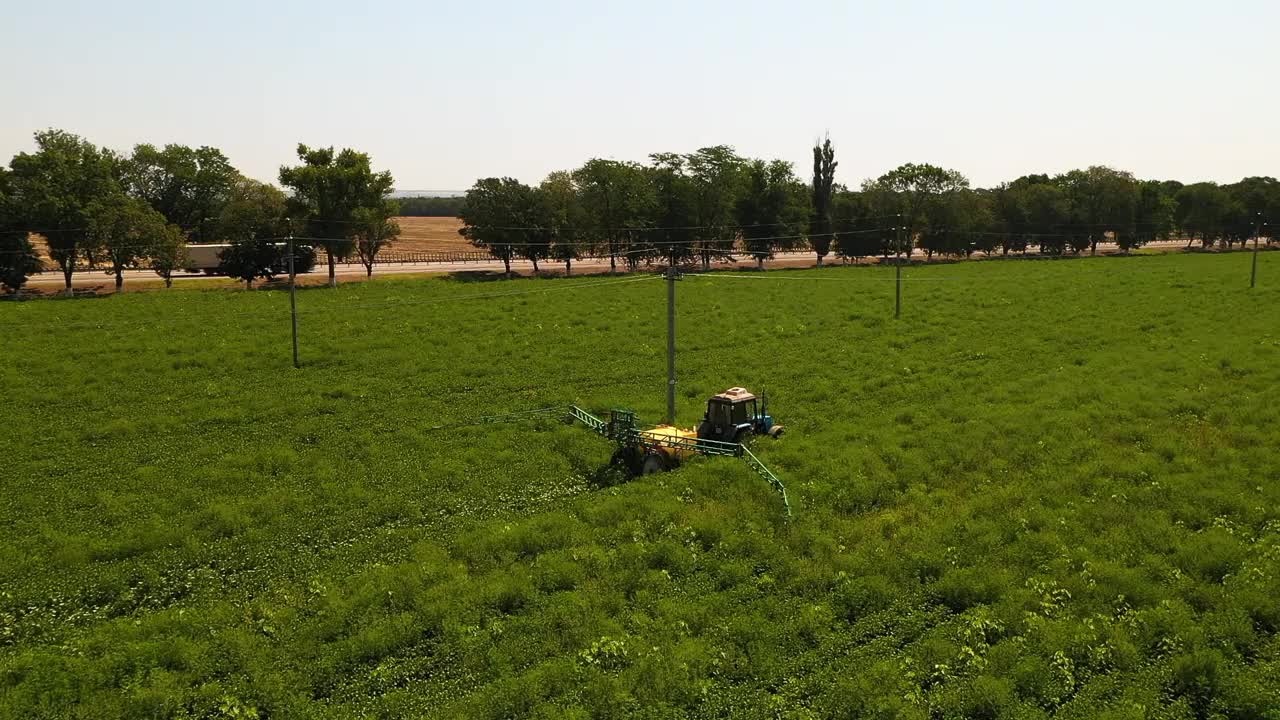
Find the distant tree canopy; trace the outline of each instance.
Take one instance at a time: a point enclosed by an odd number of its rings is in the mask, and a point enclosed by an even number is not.
[[[16,154],[0,174],[0,232],[6,247],[5,286],[12,289],[43,268],[42,249],[61,271],[68,291],[75,272],[108,265],[120,284],[128,268],[150,268],[168,282],[184,266],[187,243],[232,243],[235,276],[249,281],[281,272],[281,242],[288,234],[304,238],[294,256],[305,269],[315,261],[313,246],[324,248],[332,284],[337,261],[357,255],[371,275],[377,257],[400,233],[394,216],[456,216],[463,221],[462,235],[509,266],[515,260],[563,262],[566,272],[583,256],[608,257],[611,270],[653,261],[700,262],[706,269],[714,258],[750,257],[762,265],[781,251],[812,250],[820,262],[832,251],[846,262],[872,256],[1003,254],[1035,250],[1052,256],[1097,251],[1099,243],[1114,243],[1125,252],[1156,240],[1179,238],[1206,248],[1238,246],[1257,235],[1271,241],[1280,218],[1280,181],[1272,177],[1248,177],[1229,184],[1148,179],[1101,165],[1056,174],[1029,174],[988,189],[974,188],[960,171],[926,163],[908,163],[856,184],[841,181],[835,147],[829,138],[812,146],[812,174],[802,181],[789,161],[741,157],[731,146],[716,145],[689,152],[654,152],[643,163],[593,157],[577,168],[556,171],[534,186],[509,178],[481,178],[463,197],[410,197],[392,200],[392,174],[374,169],[367,153],[297,145],[298,165],[280,168],[278,182],[289,192],[243,177],[217,147],[139,144],[128,154],[115,153],[69,132],[51,129],[35,133],[35,150]]]
[[[928,256],[968,256],[975,252],[1006,254],[1035,248],[1050,255],[1096,251],[1099,243],[1113,242],[1123,251],[1179,235],[1229,247],[1254,235],[1262,218],[1280,215],[1280,182],[1268,177],[1247,178],[1232,185],[1141,180],[1126,172],[1098,165],[1057,175],[1031,174],[989,189],[974,189],[960,171],[923,163],[904,164],[852,190],[837,181],[835,151],[829,139],[813,147],[813,173],[809,185],[799,181],[790,162],[742,158],[727,146],[706,147],[693,153],[652,153],[647,164],[593,158],[575,170],[555,172],[536,188],[509,178],[481,180],[463,199],[464,235],[501,259],[554,257],[565,262],[587,254],[635,264],[657,258],[710,260],[715,257],[744,253],[762,264],[781,250],[810,249],[821,259],[832,250],[846,260],[893,253],[909,256],[918,248]],[[534,212],[535,198],[541,196],[542,212]]]
[[[464,195],[454,197],[408,197],[398,198],[401,216],[445,217],[459,217],[465,199]]]

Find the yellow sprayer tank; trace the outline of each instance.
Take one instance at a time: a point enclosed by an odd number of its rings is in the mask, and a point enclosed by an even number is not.
[[[681,463],[697,454],[693,442],[681,443],[680,440],[697,441],[696,429],[683,429],[668,425],[660,425],[644,432],[642,436],[649,451],[658,452],[674,463]]]

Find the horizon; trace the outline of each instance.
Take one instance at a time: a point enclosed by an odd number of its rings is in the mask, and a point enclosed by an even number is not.
[[[599,7],[569,2],[539,7],[392,4],[375,13],[356,13],[334,2],[308,5],[305,16],[286,7],[231,3],[204,13],[148,1],[119,8],[56,2],[14,9],[6,52],[15,71],[0,79],[0,90],[13,109],[0,120],[0,149],[7,157],[33,148],[32,133],[53,126],[124,153],[140,143],[217,146],[248,177],[276,184],[278,167],[294,163],[297,143],[369,152],[376,168],[392,171],[399,193],[445,196],[464,192],[477,178],[511,176],[529,184],[595,157],[646,162],[649,152],[690,152],[709,145],[730,144],[743,156],[784,159],[806,178],[812,142],[829,133],[837,150],[837,181],[851,188],[909,161],[957,169],[979,188],[1025,176],[1104,164],[1145,179],[1230,183],[1246,177],[1280,175],[1280,145],[1272,137],[1280,101],[1267,93],[1266,29],[1280,20],[1280,8],[1259,1],[1234,3],[1230,16],[1185,5],[1086,2],[1067,8],[1028,8],[1010,2],[963,8],[930,1],[890,7],[814,1],[778,14],[764,4],[651,5],[644,8]],[[69,11],[81,17],[54,36],[41,32]],[[339,44],[343,53],[318,53],[315,46]]]

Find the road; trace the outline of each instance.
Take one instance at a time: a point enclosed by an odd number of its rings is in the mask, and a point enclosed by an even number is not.
[[[400,263],[374,265],[374,276],[406,274],[503,273],[505,265],[499,260],[488,261]],[[101,270],[81,270],[73,275],[73,285],[77,287],[99,287],[104,291],[113,289],[115,277]],[[767,267],[805,267],[815,264],[812,251],[779,253],[776,258],[767,262]],[[610,264],[608,259],[591,258],[573,261],[572,274],[596,274],[608,272]],[[61,287],[65,281],[59,271],[49,271],[31,277],[27,284],[47,291],[51,287]],[[366,270],[362,264],[343,264],[336,265],[335,275],[344,281],[366,279]],[[126,291],[132,283],[144,281],[151,285],[160,280],[153,271],[146,270],[128,270],[123,273]],[[327,266],[319,262],[313,272],[298,275],[304,283],[313,284],[327,280]],[[201,274],[175,274],[174,283],[195,280],[230,280]],[[532,274],[532,262],[517,259],[511,263],[513,273]],[[564,274],[564,263],[540,262],[539,267],[543,273]],[[754,261],[745,257],[735,264],[727,262],[713,262],[713,267],[755,267]],[[626,272],[626,264],[621,262],[617,264],[620,271]],[[641,264],[641,272],[648,267]]]
[[[500,273],[505,269],[502,261],[396,263],[375,265],[374,276],[410,274]],[[114,290],[114,277],[102,271],[77,271],[73,279],[74,287],[107,292]],[[767,268],[787,267],[796,268],[815,266],[815,257],[812,251],[781,252],[765,263]],[[30,277],[27,286],[50,293],[63,285],[61,272],[50,271]],[[609,271],[609,259],[592,258],[573,261],[573,274],[598,274]],[[161,280],[150,270],[129,270],[124,273],[125,289],[141,284],[153,287]],[[337,265],[335,274],[344,281],[361,280],[366,278],[365,268],[359,263]],[[309,285],[323,283],[327,277],[327,267],[318,263],[313,272],[299,275],[301,282]],[[182,274],[173,276],[176,283],[202,280],[230,284],[231,280],[199,274]],[[1165,251],[1179,250],[1185,247],[1185,240],[1149,242],[1146,248]],[[715,268],[754,268],[756,264],[749,256],[740,255],[737,263],[725,262],[712,263]],[[525,275],[532,274],[532,263],[524,260],[512,261],[512,271]],[[564,274],[563,263],[540,262],[540,270],[545,273]],[[1099,244],[1099,252],[1116,252],[1116,246]],[[840,264],[840,259],[828,255],[827,264]],[[918,253],[912,258],[923,259],[923,253]],[[625,271],[625,264],[619,263],[619,269]],[[861,264],[875,260],[861,259]],[[642,264],[641,272],[648,267]],[[978,254],[975,259],[986,257]]]

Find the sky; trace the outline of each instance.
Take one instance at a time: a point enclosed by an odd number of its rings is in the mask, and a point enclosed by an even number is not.
[[[959,169],[977,186],[988,186],[1029,173],[1054,173],[1101,163],[1145,178],[1230,182],[1252,175],[1280,175],[1279,3],[1274,0],[1005,2],[709,1],[579,2],[351,2],[260,0],[256,2],[0,1],[0,162],[33,147],[32,132],[51,127],[73,131],[100,145],[126,152],[139,142],[218,146],[245,175],[273,182],[281,165],[293,163],[296,145],[350,147],[371,154],[376,169],[392,171],[399,190],[463,191],[479,177],[510,176],[531,183],[595,157],[642,161],[653,151],[687,152],[709,145],[730,144],[745,156],[787,159],[807,179],[813,142],[828,134],[837,148],[837,181],[853,186],[909,161]]]

